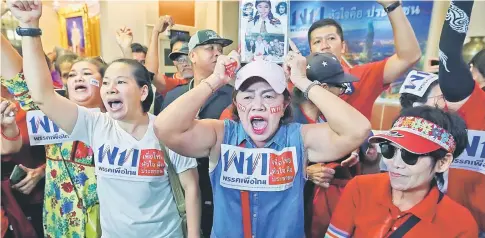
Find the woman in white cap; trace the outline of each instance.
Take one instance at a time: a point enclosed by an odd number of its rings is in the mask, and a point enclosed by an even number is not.
[[[291,115],[290,100],[284,70],[276,64],[264,61],[254,61],[241,68],[237,74],[233,99],[235,120],[194,120],[199,109],[213,92],[230,81],[231,72],[226,72],[226,66],[232,64],[236,56],[219,57],[213,74],[192,90],[181,96],[162,112],[158,117],[155,125],[159,138],[171,148],[181,154],[193,157],[210,157],[210,173],[214,197],[214,224],[211,237],[304,237],[303,197],[304,173],[307,160],[318,162],[324,162],[336,160],[347,154],[362,143],[369,133],[370,123],[362,114],[337,97],[306,77],[306,59],[301,55],[290,53],[287,59],[287,71],[292,81],[326,116],[328,123],[307,125],[287,122]]]

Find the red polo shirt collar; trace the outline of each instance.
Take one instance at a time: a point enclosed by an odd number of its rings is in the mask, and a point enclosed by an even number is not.
[[[421,202],[420,202],[410,209],[406,211],[400,211],[392,202],[392,198],[390,180],[388,173],[386,176],[388,179],[381,182],[377,184],[374,195],[375,195],[374,199],[383,206],[387,207],[390,211],[393,217],[400,215],[407,214],[411,213],[419,218],[424,221],[431,222],[435,217],[438,204],[439,194],[440,193],[437,186],[433,186],[433,187]]]

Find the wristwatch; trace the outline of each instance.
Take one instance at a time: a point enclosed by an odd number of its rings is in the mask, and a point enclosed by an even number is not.
[[[397,1],[393,3],[386,7],[384,7],[385,12],[388,13],[392,12],[394,10],[398,7],[401,6],[401,2],[399,1]]]
[[[320,82],[315,80],[316,81],[313,81],[306,89],[304,93],[303,91],[304,95],[304,98],[308,100],[309,100],[308,96],[309,92],[312,87],[317,85],[321,85],[321,83]]]
[[[42,30],[39,28],[25,28],[17,27],[16,29],[16,33],[20,36],[29,36],[34,37],[42,35]]]

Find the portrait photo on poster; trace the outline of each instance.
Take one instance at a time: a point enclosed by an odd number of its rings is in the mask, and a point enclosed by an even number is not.
[[[256,60],[264,60],[279,63],[283,63],[283,58],[286,54],[288,50],[288,42],[287,38],[288,32],[288,21],[289,1],[281,0],[268,0],[264,1],[242,0],[240,5],[239,18],[240,25],[239,32],[242,63],[250,62]]]
[[[68,38],[68,45],[71,51],[79,55],[84,55],[85,51],[85,46],[84,31],[83,20],[81,16],[76,17],[66,18],[66,30]]]

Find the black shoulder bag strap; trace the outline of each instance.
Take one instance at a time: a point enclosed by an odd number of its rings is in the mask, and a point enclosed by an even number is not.
[[[418,223],[422,220],[421,219],[414,215],[413,215],[396,230],[388,237],[390,238],[401,238]],[[438,204],[440,203],[444,196],[445,195],[441,192],[440,191],[439,196],[437,203]]]

